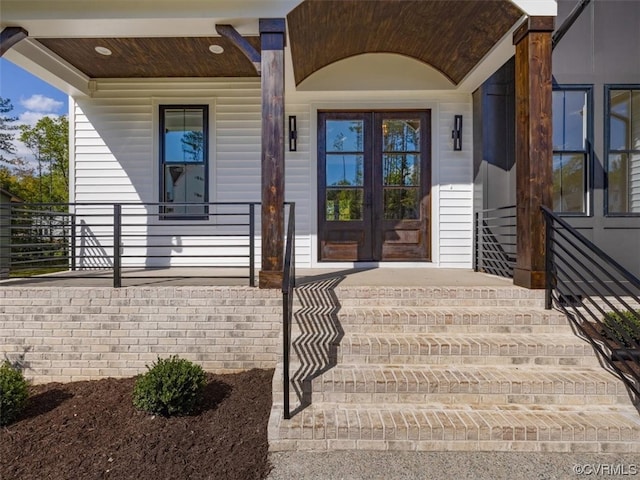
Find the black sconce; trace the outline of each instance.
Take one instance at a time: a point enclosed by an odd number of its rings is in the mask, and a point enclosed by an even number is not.
[[[452,131],[453,145],[453,151],[462,151],[462,123],[463,115],[454,115],[454,130]]]
[[[289,116],[289,151],[297,151],[297,123],[296,116]]]

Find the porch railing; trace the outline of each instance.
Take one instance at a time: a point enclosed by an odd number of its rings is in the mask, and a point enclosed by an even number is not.
[[[546,207],[542,207],[546,223],[546,256],[547,286],[546,307],[550,309],[554,305],[566,314],[577,334],[589,342],[610,370],[619,376],[636,398],[640,401],[640,280]]]
[[[516,206],[507,206],[499,208],[482,210],[475,213],[474,230],[474,270],[504,277],[512,278],[516,260]]]
[[[2,259],[12,278],[21,278],[64,271],[64,278],[102,278],[111,275],[114,287],[121,287],[123,279],[194,277],[204,278],[247,279],[250,285],[255,285],[255,247],[257,202],[213,202],[209,203],[115,203],[25,204],[4,205],[1,212],[3,228],[1,234],[7,253]]]
[[[282,290],[283,300],[283,401],[284,419],[291,419],[290,398],[290,358],[294,289],[296,285],[295,272],[295,203],[289,203],[289,213],[284,260],[284,266]]]

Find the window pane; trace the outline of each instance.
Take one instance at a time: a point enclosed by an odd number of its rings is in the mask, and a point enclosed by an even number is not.
[[[631,130],[630,134],[631,138],[631,142],[630,149],[640,151],[640,90],[633,90],[632,92],[631,119]]]
[[[630,124],[630,98],[629,91],[622,91],[610,90],[610,150],[628,150],[630,146],[628,135]]]
[[[170,203],[203,203],[205,200],[205,168],[204,164],[170,164],[165,166],[164,179],[165,177],[165,188],[163,201]],[[167,206],[164,213],[187,214],[197,214],[202,215],[204,211],[204,207],[200,206],[196,207],[179,205],[175,206]]]
[[[363,189],[358,188],[352,189],[332,189],[327,189],[326,196],[326,221],[347,221],[362,220],[363,216]]]
[[[165,163],[184,163],[189,162],[200,163],[204,161],[203,109],[177,108],[175,109],[164,109],[164,128]]]
[[[384,218],[390,220],[415,219],[419,219],[420,212],[419,209],[419,188],[413,188],[401,189],[395,188],[384,188]]]
[[[553,160],[553,208],[555,212],[574,213],[583,213],[586,211],[585,206],[585,193],[586,189],[585,180],[585,154],[555,154]]]
[[[364,122],[361,120],[326,120],[326,152],[359,152],[363,151],[364,133]]]
[[[627,182],[628,156],[625,154],[610,154],[608,160],[608,211],[611,213],[626,213],[628,204],[627,197]]]
[[[412,154],[384,154],[382,166],[383,170],[383,185],[416,186],[420,186],[420,155]]]
[[[162,208],[163,213],[173,216],[183,217],[192,215],[200,218],[208,212],[206,206],[184,204],[201,204],[207,202],[206,193],[207,161],[208,155],[205,135],[208,110],[206,106],[161,106],[160,111],[163,130],[161,134],[162,150],[161,169],[163,188],[160,194],[160,201],[170,204]]]
[[[363,185],[363,169],[364,155],[327,154],[326,159],[326,182],[327,186],[338,186],[342,185],[349,186],[359,186]]]
[[[392,151],[420,151],[420,119],[415,119],[399,120],[395,119],[393,120],[384,120],[382,124],[383,144],[383,151],[387,152]]]
[[[583,91],[566,91],[553,91],[553,146],[554,150],[585,150],[585,140],[587,136],[587,92]]]

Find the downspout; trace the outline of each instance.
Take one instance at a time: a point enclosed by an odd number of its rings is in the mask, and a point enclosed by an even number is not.
[[[562,24],[555,32],[552,37],[552,51],[579,17],[584,10],[589,4],[591,0],[581,0],[574,8]]]

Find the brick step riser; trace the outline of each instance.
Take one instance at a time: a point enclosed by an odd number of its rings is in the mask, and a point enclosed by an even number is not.
[[[456,368],[452,367],[400,368],[368,368],[356,369],[340,367],[312,380],[312,391],[314,396],[326,394],[339,394],[339,402],[345,401],[345,394],[357,402],[357,395],[364,394],[382,397],[381,404],[387,403],[383,397],[387,394],[396,395],[395,399],[392,403],[414,403],[409,396],[406,402],[398,399],[397,395],[422,395],[439,394],[474,395],[473,400],[477,400],[477,395],[522,396],[524,400],[534,398],[543,404],[554,396],[600,396],[629,398],[622,382],[612,375],[602,372],[595,372],[590,369],[582,369],[566,375],[562,369],[550,370],[546,369],[490,368],[485,369],[468,367]]]
[[[346,309],[337,313],[337,320],[343,325],[352,325],[356,326],[363,325],[418,325],[441,326],[560,326],[569,324],[567,318],[562,315],[552,315],[535,312],[527,315],[510,313],[483,314],[477,313],[455,314],[445,314],[438,312],[433,312],[428,309],[417,311],[398,312],[394,314],[381,313],[375,309],[368,311],[356,311]],[[304,311],[295,312],[298,317],[305,318]],[[307,318],[315,318],[312,314]]]
[[[337,358],[338,364],[383,364],[406,365],[435,363],[437,358],[444,358],[458,364],[460,358],[469,359],[477,358],[490,359],[503,365],[503,359],[519,359],[524,362],[536,359],[576,360],[589,359],[597,360],[590,345],[579,341],[550,345],[542,343],[530,344],[514,344],[505,339],[505,344],[495,343],[435,343],[427,341],[418,343],[415,339],[402,339],[389,343],[377,343],[374,337],[370,343],[350,343],[349,338],[343,339],[340,344],[334,342],[334,336],[328,334],[325,338],[307,337],[294,337],[292,355],[300,353],[313,357],[326,357],[332,354]]]
[[[344,354],[337,357],[337,364],[342,365],[442,365],[450,364],[455,365],[510,365],[533,366],[572,366],[601,367],[595,356],[517,356],[455,355],[411,356],[400,355],[396,356],[390,355],[348,355]]]
[[[628,403],[629,399],[627,395],[566,393],[533,393],[529,394],[479,393],[477,388],[473,389],[455,386],[449,388],[453,392],[446,392],[447,388],[441,385],[434,387],[435,393],[418,392],[352,393],[347,393],[340,391],[313,391],[313,403],[316,405],[332,403],[339,405],[351,404],[384,405],[410,404],[419,405],[437,404],[494,405],[537,405],[535,404],[574,406],[587,405],[618,405]]]
[[[356,440],[354,434],[345,434],[343,438],[335,439],[312,439],[302,440],[297,433],[291,438],[282,437],[277,440],[270,440],[269,447],[270,452],[299,451],[330,451],[353,450],[380,451],[407,451],[440,452],[465,451],[474,452],[496,452],[500,451],[576,453],[640,453],[640,443],[634,444],[616,441],[589,442],[579,441],[574,442],[566,441],[545,441],[455,440],[451,439],[445,440]],[[474,431],[464,434],[471,437],[479,436],[479,432]],[[454,439],[459,435],[453,434]]]
[[[273,410],[269,426],[270,450],[341,449],[382,450],[467,450],[471,451],[490,450],[515,450],[575,452],[640,452],[640,422],[633,416],[633,408],[603,405],[551,406],[544,405],[532,407],[506,404],[479,409],[471,407],[440,404],[387,406],[365,405],[358,408],[344,408],[338,404],[317,403],[287,421],[281,420],[280,411]]]
[[[533,385],[520,388],[520,393],[507,392],[510,388],[490,388],[483,384],[483,392],[479,392],[479,386],[459,385],[439,385],[430,387],[434,390],[428,393],[423,385],[420,389],[413,388],[395,392],[391,387],[378,385],[379,392],[373,392],[375,386],[369,385],[359,388],[366,391],[355,392],[359,387],[345,388],[344,384],[332,384],[325,390],[314,381],[312,387],[313,406],[333,404],[337,407],[349,405],[376,405],[387,406],[391,405],[420,406],[443,404],[448,405],[492,405],[496,406],[513,405],[555,405],[569,407],[603,405],[608,406],[629,405],[629,395],[622,392],[623,387],[612,379],[612,383],[596,387],[572,384],[559,386],[555,394],[543,385]],[[277,373],[278,382],[274,382],[273,397],[273,404],[283,406],[283,392],[282,375]],[[289,389],[291,403],[298,404],[297,392],[310,387],[295,386],[292,384]]]
[[[571,333],[571,328],[567,325],[525,325],[521,326],[505,325],[409,325],[374,324],[348,325],[342,324],[342,329],[348,333],[380,335],[388,334],[393,335],[414,335],[423,334],[427,335],[442,334],[494,334],[498,335],[503,334],[551,334],[566,335]],[[293,336],[303,333],[298,326],[294,325],[292,331]]]
[[[421,298],[390,298],[337,298],[337,304],[332,306],[336,308],[346,308],[355,307],[359,308],[374,307],[400,308],[421,307],[477,307],[520,308],[531,308],[544,309],[544,301],[537,299],[484,299],[480,298],[476,299]],[[307,305],[298,299],[294,299],[294,307],[299,308]]]
[[[544,301],[545,294],[543,290],[530,290],[517,287],[497,287],[499,288],[443,286],[438,287],[402,286],[393,287],[389,286],[342,286],[332,290],[332,294],[339,299],[366,298],[401,298],[405,299],[416,298],[432,298],[445,299],[451,301],[474,299],[505,300],[533,300]],[[302,297],[305,293],[305,287],[303,286],[297,290]]]

